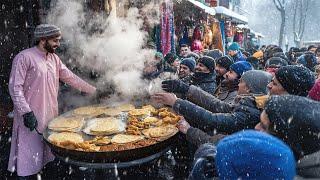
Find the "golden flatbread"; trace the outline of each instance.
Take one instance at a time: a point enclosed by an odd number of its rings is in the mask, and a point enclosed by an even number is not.
[[[117,109],[121,111],[130,111],[136,108],[135,107],[135,106],[131,104],[124,104],[119,106],[115,109]]]
[[[78,129],[81,129],[84,123],[84,118],[82,117],[76,116],[72,116],[70,117],[60,117],[53,120],[49,122],[48,127],[48,129],[50,129],[54,131],[74,131]]]
[[[110,116],[116,116],[121,114],[122,110],[117,108],[108,108],[104,110],[103,113],[104,114]]]
[[[90,115],[88,116],[94,115],[98,115],[104,113],[104,112],[106,109],[106,107],[100,107],[88,106],[86,107],[82,107],[78,108],[73,111],[75,113],[73,114],[82,115]]]
[[[117,144],[121,144],[133,142],[139,141],[144,139],[144,137],[143,136],[135,135],[134,135],[118,134],[114,136],[113,137],[111,140],[111,142]]]
[[[178,128],[172,125],[165,125],[167,126],[163,126],[151,128],[143,130],[142,132],[146,137],[153,138],[168,137],[173,135],[177,133],[178,132]]]
[[[93,139],[85,142],[91,143],[89,144],[94,144],[98,146],[100,146],[107,145],[111,143],[111,139],[107,137],[99,136],[97,136]]]
[[[127,113],[131,116],[150,116],[150,111],[147,109],[135,109],[130,111]]]
[[[84,130],[85,133],[92,135],[109,135],[117,133],[124,131],[124,125],[120,124],[122,123],[121,120],[117,119],[113,117],[109,117],[107,118],[97,118],[93,119],[88,122],[86,127]]]
[[[63,142],[67,142],[68,140],[68,142],[77,143],[82,143],[84,141],[81,135],[76,133],[68,132],[62,132],[60,133],[55,133],[51,134],[48,138],[49,141],[56,144],[59,144]]]

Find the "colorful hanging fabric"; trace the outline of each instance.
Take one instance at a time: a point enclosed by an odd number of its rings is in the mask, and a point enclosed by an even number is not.
[[[223,48],[223,52],[227,53],[226,52],[225,50],[226,48],[226,41],[225,37],[226,39],[225,34],[225,25],[223,20],[221,20],[220,23],[220,28],[222,40]]]
[[[164,56],[168,53],[171,52],[175,52],[174,37],[174,21],[173,6],[173,2],[171,1],[166,1],[162,3],[160,7],[161,17],[161,23],[160,21],[161,29],[161,52],[162,52]]]

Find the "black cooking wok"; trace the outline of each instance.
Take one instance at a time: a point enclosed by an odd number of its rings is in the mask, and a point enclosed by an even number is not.
[[[171,137],[163,141],[158,142],[158,143],[147,146],[134,149],[120,151],[98,152],[86,152],[73,150],[62,148],[53,144],[48,141],[48,137],[50,134],[50,130],[46,129],[43,134],[44,139],[51,149],[53,153],[58,155],[61,157],[68,158],[79,161],[91,163],[115,163],[132,161],[138,159],[142,158],[147,157],[160,152],[165,149],[174,144],[177,139],[178,139],[179,133],[178,133]]]

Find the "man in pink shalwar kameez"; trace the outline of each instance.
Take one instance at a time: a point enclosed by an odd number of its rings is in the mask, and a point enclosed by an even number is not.
[[[42,136],[32,129],[37,129],[41,134],[47,126],[48,122],[58,115],[58,103],[57,99],[60,80],[81,91],[91,94],[95,93],[96,89],[71,72],[61,61],[59,57],[54,53],[56,48],[60,45],[61,34],[60,29],[53,25],[43,24],[36,27],[35,34],[34,33],[37,44],[35,47],[27,49],[21,52],[15,57],[13,61],[9,84],[9,89],[14,105],[14,117],[10,157],[8,166],[8,170],[12,172],[17,171],[17,176],[28,176],[36,174],[41,171],[44,165],[54,159],[54,157],[47,145],[43,142]]]

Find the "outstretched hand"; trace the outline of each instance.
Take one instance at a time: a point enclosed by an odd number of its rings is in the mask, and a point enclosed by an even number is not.
[[[178,98],[177,98],[175,94],[171,93],[157,93],[151,96],[152,100],[153,100],[157,103],[160,103],[166,105],[173,106]]]
[[[188,92],[189,88],[189,85],[180,80],[164,80],[166,81],[162,81],[162,89],[165,91],[175,93],[180,93],[184,94]]]
[[[189,128],[191,127],[189,123],[183,118],[178,122],[177,128],[178,126],[179,131],[183,133],[184,134],[186,134]]]

